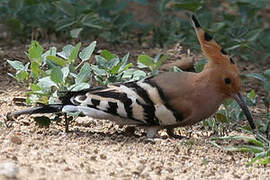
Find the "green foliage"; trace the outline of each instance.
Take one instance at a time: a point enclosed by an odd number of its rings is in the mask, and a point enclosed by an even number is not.
[[[251,73],[247,74],[247,77],[251,77],[259,80],[263,85],[265,92],[266,90],[267,95],[263,100],[264,103],[266,108],[266,116],[264,120],[258,121],[259,127],[260,132],[265,133],[269,133],[270,123],[270,115],[269,111],[270,101],[270,69],[266,70],[265,70],[263,74],[257,73]]]
[[[119,58],[117,55],[113,54],[106,50],[102,50],[100,55],[95,56],[96,61],[96,65],[91,65],[91,67],[93,71],[95,79],[99,82],[104,85],[106,85],[110,83],[127,81],[128,80],[138,80],[145,77],[146,75],[147,74],[142,71],[131,68],[133,65],[132,63],[128,63],[129,54],[126,54],[123,58]]]
[[[70,33],[71,37],[78,38],[81,33],[89,33],[103,37],[111,41],[119,41],[119,32],[124,31],[129,31],[134,24],[132,20],[132,15],[125,12],[127,6],[129,1],[124,1],[112,0],[108,1],[104,0],[99,1],[95,0],[50,0],[46,1],[34,0],[3,0],[0,4],[0,19],[7,24],[15,35],[26,35],[30,36],[33,31],[38,28],[46,31],[44,32],[53,32],[66,31]],[[137,3],[147,4],[147,2],[143,0],[136,0]]]
[[[37,30],[41,30],[49,34],[53,32],[63,36],[69,34],[73,38],[93,38],[100,37],[112,43],[118,43],[132,39],[137,36],[140,43],[144,38],[150,40],[152,46],[158,45],[162,47],[166,45],[180,41],[185,47],[199,50],[199,46],[189,19],[184,16],[184,13],[188,11],[196,14],[203,27],[210,33],[215,35],[215,39],[233,56],[239,56],[244,59],[249,60],[263,60],[270,56],[268,49],[270,49],[270,29],[264,26],[264,18],[261,14],[262,10],[266,7],[268,0],[253,1],[251,0],[219,0],[215,1],[197,0],[161,0],[153,2],[147,0],[75,0],[51,0],[47,1],[31,0],[3,0],[0,4],[0,19],[9,26],[14,35],[24,36],[28,37]],[[153,17],[153,22],[138,22],[131,12],[127,9],[131,1],[138,3],[143,6],[154,7],[156,16],[157,17]],[[141,33],[134,33],[136,28]]]
[[[0,120],[0,128],[6,127],[5,126],[5,124],[3,120]]]
[[[91,83],[91,71],[89,63],[85,61],[89,60],[95,48],[96,42],[92,42],[89,46],[85,48],[80,52],[81,43],[79,43],[75,46],[67,45],[63,48],[61,52],[57,52],[57,48],[52,47],[48,50],[44,52],[43,47],[36,41],[32,41],[27,54],[30,62],[26,63],[25,65],[19,61],[14,61],[8,60],[8,62],[16,71],[15,75],[9,74],[13,77],[22,83],[30,89],[27,93],[27,104],[34,104],[38,102],[45,104],[50,103],[54,103],[56,98],[58,97],[61,91],[71,90],[72,91],[80,90],[85,88],[89,88]],[[82,66],[79,70],[80,64]]]
[[[255,1],[249,0],[239,0],[215,1],[179,0],[172,0],[168,2],[169,7],[174,8],[174,10],[187,10],[192,11],[197,14],[198,18],[202,25],[206,30],[215,35],[215,40],[220,43],[225,50],[229,52],[232,56],[239,56],[246,60],[263,60],[270,56],[269,52],[266,50],[270,48],[269,37],[269,29],[264,28],[263,24],[264,20],[258,13],[267,6],[268,0]],[[179,34],[178,35],[182,36],[182,43],[186,46],[192,48],[199,48],[199,46],[194,46],[194,42],[197,41],[194,37],[190,24],[180,19]],[[216,10],[217,6],[222,7],[221,11]]]
[[[113,54],[107,50],[102,50],[100,54],[93,57],[92,55],[96,46],[96,40],[81,50],[81,43],[76,44],[76,46],[70,45],[70,44],[63,47],[61,51],[59,51],[54,47],[49,48],[46,52],[41,45],[36,41],[32,41],[27,53],[29,60],[25,65],[20,61],[6,60],[16,71],[15,75],[9,73],[9,75],[25,85],[29,90],[27,93],[27,103],[32,104],[41,103],[46,104],[51,103],[49,104],[55,103],[57,98],[62,95],[62,92],[69,91],[78,91],[84,89],[90,88],[94,76],[96,82],[100,85],[106,85],[111,83],[120,82],[131,80],[138,80],[143,78],[147,75],[144,71],[132,68],[133,64],[129,62],[129,54],[126,54],[123,58],[119,58],[117,55]],[[163,56],[158,55],[153,61],[153,70],[157,70],[167,57],[168,56],[162,55]],[[96,64],[89,64],[89,61],[95,59]]]
[[[269,105],[270,99],[270,69],[266,70],[265,70],[263,74],[257,73],[250,73],[246,76],[249,77],[250,77],[260,80],[263,84],[264,89],[267,93],[267,96],[264,101],[265,101],[266,106],[268,103]]]
[[[138,62],[137,65],[138,63],[138,68],[148,68],[151,72],[149,74],[150,76],[158,74],[158,70],[163,63],[165,62],[168,57],[167,55],[159,54],[158,54],[153,58],[149,57],[151,56],[145,55],[144,54],[139,56],[137,62]]]
[[[206,59],[202,59],[198,61],[197,61],[194,66],[195,72],[197,72],[197,73],[202,71],[207,62],[207,60]]]
[[[212,141],[210,141],[212,144],[227,151],[234,151],[249,152],[254,154],[254,158],[246,165],[251,165],[255,163],[256,164],[265,165],[270,163],[270,141],[264,136],[259,133],[258,132],[255,136],[255,138],[248,136],[234,136],[218,137],[212,138]],[[236,145],[232,146],[222,147],[215,142],[215,141],[219,141],[222,140],[228,140],[226,141],[238,140],[246,142],[246,144],[240,145]]]

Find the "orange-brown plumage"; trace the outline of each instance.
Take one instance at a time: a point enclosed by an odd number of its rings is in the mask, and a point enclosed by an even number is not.
[[[174,107],[176,111],[182,112],[184,120],[178,123],[179,126],[191,125],[203,119],[208,117],[217,111],[219,107],[223,102],[225,100],[229,98],[239,98],[242,85],[240,77],[240,74],[236,65],[226,52],[220,47],[212,37],[201,28],[195,16],[192,16],[192,19],[198,40],[206,57],[208,58],[208,62],[202,72],[198,73],[185,72],[177,73],[166,73],[155,77],[154,80],[161,88],[167,96],[169,103]],[[255,127],[251,119],[250,121],[251,116],[249,112],[246,112],[250,115],[247,115],[253,129]]]

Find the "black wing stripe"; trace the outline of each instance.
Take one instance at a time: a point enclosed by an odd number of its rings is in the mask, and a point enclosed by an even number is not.
[[[107,112],[114,115],[118,115],[117,111],[118,107],[117,103],[115,102],[108,102],[109,108],[108,107]]]
[[[136,92],[136,94],[140,96],[146,103],[151,105],[154,106],[154,105],[148,94],[145,89],[144,89],[141,87],[135,82],[131,82],[123,84],[125,86],[129,88],[133,88],[131,89]]]
[[[129,88],[133,88],[131,89],[136,92],[136,94],[140,96],[146,103],[147,104],[141,103],[137,98],[136,103],[142,106],[144,110],[144,114],[146,122],[150,125],[159,125],[159,123],[155,115],[155,109],[154,104],[150,98],[146,90],[144,89],[135,82],[128,82],[130,83],[126,83],[123,85]]]
[[[94,104],[92,105],[96,107],[100,105],[100,100],[92,98],[91,101],[91,103]]]
[[[157,88],[159,95],[163,102],[166,108],[170,110],[173,114],[174,115],[176,120],[178,121],[182,121],[183,119],[183,118],[182,114],[178,112],[175,110],[174,109],[168,102],[168,101],[164,93],[160,87],[153,81],[149,80],[145,81],[145,83],[147,83],[153,87]]]
[[[109,91],[104,91],[92,93],[92,94],[100,96],[106,98],[110,98],[118,100],[123,103],[126,111],[127,115],[128,118],[133,119],[132,109],[131,104],[132,106],[132,100],[129,98],[128,97],[126,93],[118,92],[114,90],[107,90]]]

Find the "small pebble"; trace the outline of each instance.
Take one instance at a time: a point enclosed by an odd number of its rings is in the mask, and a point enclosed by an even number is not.
[[[22,140],[16,135],[15,135],[11,137],[10,140],[11,142],[18,145],[22,144]]]
[[[3,175],[9,178],[16,178],[17,174],[19,173],[19,169],[15,163],[11,162],[4,162],[6,163],[1,163],[0,166],[0,175]]]
[[[100,157],[102,159],[106,159],[108,157],[104,154],[101,154]]]

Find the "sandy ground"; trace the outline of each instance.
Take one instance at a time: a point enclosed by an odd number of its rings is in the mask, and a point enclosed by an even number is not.
[[[270,179],[270,166],[256,166],[246,167],[247,162],[252,158],[252,154],[236,152],[227,152],[214,146],[209,142],[211,137],[207,136],[208,132],[199,130],[200,124],[192,128],[180,128],[184,135],[188,135],[192,132],[189,139],[179,139],[169,138],[161,132],[161,136],[153,141],[147,141],[144,135],[139,131],[134,135],[125,133],[125,128],[119,127],[107,121],[100,121],[90,118],[79,118],[70,124],[71,133],[65,133],[63,123],[52,123],[49,128],[41,127],[37,126],[30,116],[22,116],[8,128],[0,125],[0,179],[8,179],[7,176],[16,177],[11,179],[19,179],[23,180],[32,179],[44,180],[77,179],[188,179]],[[16,105],[12,101],[13,97],[23,96],[23,88],[19,87],[16,83],[6,76],[7,68],[0,73],[1,88],[0,86],[0,123],[4,121],[6,112],[23,108]],[[256,71],[256,68],[250,67],[245,62],[239,66],[246,71]],[[255,118],[259,118],[258,113],[263,110],[259,109],[252,109]],[[8,169],[13,171],[3,173],[3,168],[8,165]],[[239,134],[239,132],[233,131],[228,134]],[[246,90],[253,88],[251,82],[251,87],[245,87]]]

